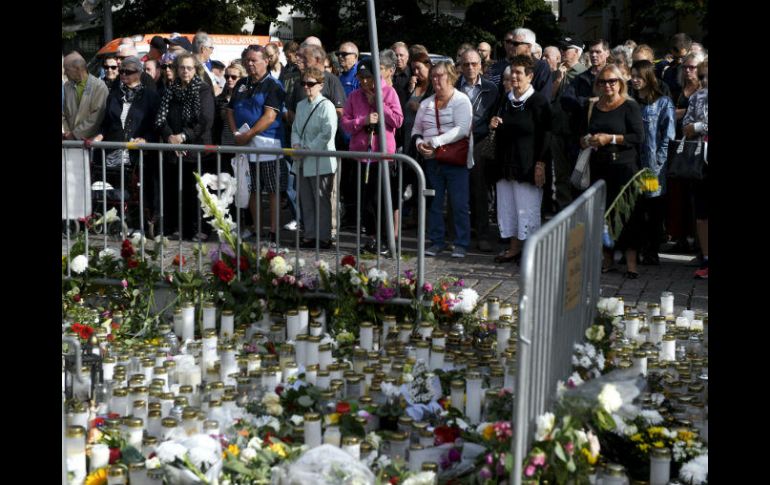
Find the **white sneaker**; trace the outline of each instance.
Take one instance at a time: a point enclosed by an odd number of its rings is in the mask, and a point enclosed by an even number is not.
[[[291,231],[296,231],[298,228],[298,224],[296,220],[293,220],[283,226],[284,228],[285,229]]]

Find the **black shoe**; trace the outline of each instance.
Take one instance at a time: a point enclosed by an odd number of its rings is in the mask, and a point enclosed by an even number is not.
[[[377,244],[375,240],[370,240],[363,248],[363,250],[371,254],[377,254]],[[390,252],[386,245],[381,245],[379,253],[382,256],[389,256]]]
[[[643,259],[641,263],[641,264],[646,265],[660,265],[660,262],[658,254],[653,252],[648,252],[643,254]]]

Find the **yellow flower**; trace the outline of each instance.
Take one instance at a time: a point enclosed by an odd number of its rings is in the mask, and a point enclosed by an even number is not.
[[[334,311],[334,316],[339,316],[340,312],[340,308],[338,307],[336,307]]]
[[[648,449],[649,449],[650,445],[645,443],[641,443],[643,444],[638,445],[639,450],[643,453],[647,453]]]
[[[659,188],[659,182],[657,177],[645,177],[641,179],[642,186],[644,191],[649,192],[656,192]]]
[[[659,440],[652,443],[655,448],[662,448],[665,446],[663,442]]]
[[[331,413],[325,417],[326,424],[333,425],[334,425],[338,424],[339,420],[339,414],[337,413]]]
[[[587,462],[591,465],[593,465],[597,462],[599,454],[595,455],[597,456],[592,455],[588,448],[582,448],[581,450],[582,454],[586,457]]]
[[[85,485],[107,485],[107,467],[102,467],[88,475],[85,481]]]
[[[630,439],[632,440],[630,441],[638,442],[642,441],[642,437],[640,433],[633,434]]]
[[[492,440],[495,436],[495,432],[494,427],[491,423],[483,430],[482,434],[485,440]]]
[[[147,342],[149,344],[156,347],[160,345],[160,339],[156,337],[157,338],[148,339]]]
[[[649,436],[652,438],[656,436],[662,436],[664,431],[664,427],[649,427],[647,431]]]
[[[270,450],[274,452],[276,454],[281,458],[286,458],[287,454],[284,446],[282,442],[277,442],[270,445]]]
[[[240,453],[239,447],[235,444],[232,444],[228,446],[228,447],[223,453],[223,459],[225,459],[227,454],[229,454],[233,456],[233,457],[237,457]]]
[[[694,433],[690,431],[682,429],[684,430],[678,430],[678,439],[687,442],[691,441],[694,437]]]

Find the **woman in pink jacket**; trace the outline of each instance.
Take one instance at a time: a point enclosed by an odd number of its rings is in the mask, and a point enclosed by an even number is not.
[[[376,104],[374,76],[371,60],[367,59],[359,63],[357,72],[360,88],[353,91],[347,99],[342,116],[342,129],[351,136],[349,147],[349,151],[380,151],[377,129],[378,117]],[[361,166],[361,189],[363,220],[364,230],[372,237],[363,249],[375,253],[377,246],[377,189],[379,182],[379,166],[374,162],[369,169],[368,182],[366,178],[366,165]],[[404,121],[399,99],[396,90],[381,80],[386,144],[386,153],[396,153],[395,133]],[[391,199],[395,210],[398,200],[398,190],[396,178],[391,175]],[[384,214],[381,218],[381,234],[384,234],[385,219]],[[386,254],[388,250],[382,250],[382,254]]]

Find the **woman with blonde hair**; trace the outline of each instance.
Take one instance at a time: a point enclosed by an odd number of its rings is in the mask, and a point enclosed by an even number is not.
[[[639,149],[644,137],[644,127],[640,106],[628,96],[628,87],[620,69],[614,64],[607,64],[598,74],[594,82],[594,94],[598,97],[598,101],[589,104],[585,119],[587,123],[586,135],[581,140],[581,148],[594,147],[590,160],[591,183],[603,178],[607,186],[605,207],[612,203],[622,188],[639,170]],[[618,239],[615,243],[616,248],[625,250],[627,269],[625,276],[630,279],[638,279],[637,264],[637,251],[641,238],[641,213],[638,205],[625,224]],[[613,264],[613,252],[605,248],[602,272],[610,271]]]

